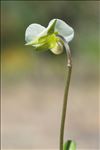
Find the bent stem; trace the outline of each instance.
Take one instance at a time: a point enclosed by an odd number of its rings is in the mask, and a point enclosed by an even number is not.
[[[63,43],[66,50],[67,56],[67,77],[65,89],[64,98],[62,112],[61,120],[60,135],[60,146],[59,144],[60,150],[63,150],[64,138],[64,128],[65,124],[66,112],[67,107],[68,95],[69,88],[71,76],[72,69],[72,65],[71,54],[70,49],[65,39],[61,36],[59,36],[61,39]]]

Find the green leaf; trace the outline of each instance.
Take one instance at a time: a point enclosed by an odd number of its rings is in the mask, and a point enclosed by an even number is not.
[[[76,150],[76,143],[74,141],[70,140],[69,140],[64,144],[63,149],[64,150]]]

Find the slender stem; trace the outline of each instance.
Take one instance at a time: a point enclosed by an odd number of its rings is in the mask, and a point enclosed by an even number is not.
[[[60,150],[63,150],[64,138],[64,128],[65,124],[66,112],[67,107],[68,95],[69,88],[71,76],[72,66],[71,54],[70,49],[68,45],[66,40],[61,36],[59,36],[61,39],[63,43],[66,50],[67,56],[67,79],[65,89],[64,98],[62,112],[61,120],[60,135],[60,146],[59,144]]]
[[[61,121],[60,134],[60,150],[63,150],[63,145],[64,141],[63,143],[64,139],[63,141],[64,137],[64,129],[65,123],[66,111],[67,107],[68,95],[69,87],[71,74],[71,70],[72,70],[71,66],[68,66],[68,74],[66,84],[64,96],[63,106],[62,113]]]

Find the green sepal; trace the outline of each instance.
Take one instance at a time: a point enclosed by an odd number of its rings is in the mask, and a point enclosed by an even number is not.
[[[74,141],[70,140],[68,140],[63,146],[63,150],[76,150],[76,143]]]
[[[50,46],[46,43],[42,44],[39,46],[33,48],[37,51],[47,51],[48,50]]]
[[[32,45],[33,46],[35,50],[40,51],[44,51],[55,47],[57,42],[59,41],[59,39],[56,35],[58,34],[55,32],[52,34],[48,34],[39,38],[34,41],[32,41],[28,43],[25,44],[28,45]]]
[[[53,23],[50,27],[47,32],[47,34],[51,34],[54,33],[55,27],[57,20],[56,18]]]

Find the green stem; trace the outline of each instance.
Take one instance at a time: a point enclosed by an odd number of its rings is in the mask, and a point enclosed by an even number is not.
[[[67,56],[67,79],[65,89],[64,98],[62,112],[61,122],[60,133],[60,150],[63,150],[64,138],[64,128],[65,124],[66,112],[67,107],[68,95],[69,88],[71,76],[72,69],[72,65],[71,54],[69,47],[66,41],[63,37],[59,36],[61,39],[63,43],[66,50]]]
[[[63,150],[63,145],[64,141],[63,143],[64,139],[63,141],[64,137],[64,128],[65,124],[66,112],[67,106],[68,96],[69,86],[70,82],[71,74],[72,67],[70,66],[68,66],[68,74],[66,84],[64,96],[63,106],[62,113],[61,121],[60,134],[60,150]]]

